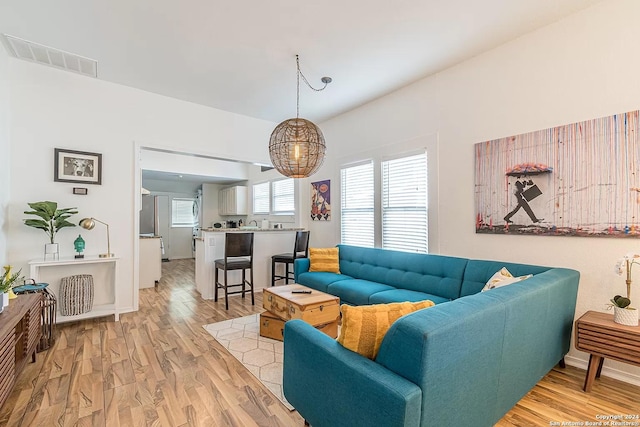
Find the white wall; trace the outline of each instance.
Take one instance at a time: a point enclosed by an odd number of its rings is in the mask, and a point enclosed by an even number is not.
[[[112,252],[119,256],[118,289],[122,311],[132,310],[137,307],[134,255],[137,239],[135,202],[141,197],[134,189],[134,183],[140,179],[135,174],[135,154],[141,145],[177,151],[187,151],[219,158],[238,159],[261,163],[268,162],[268,138],[275,124],[173,99],[15,59],[9,58],[9,73],[12,94],[10,102],[11,156],[11,201],[9,206],[8,243],[9,262],[25,268],[28,260],[40,257],[46,240],[43,232],[26,226],[21,222],[28,201],[55,200],[62,207],[78,207],[80,213],[73,220],[91,215],[110,224]],[[53,182],[53,152],[55,147],[101,153],[103,157],[102,185],[85,185],[90,189],[87,196],[72,195],[72,188],[75,184]],[[88,255],[104,252],[106,247],[106,234],[100,224],[93,231],[83,232]],[[62,256],[73,256],[73,241],[78,234],[73,230],[63,229],[58,236]]]
[[[147,149],[142,149],[140,165],[141,169],[157,171],[197,175],[221,177],[231,180],[245,180],[248,176],[248,171],[251,165],[243,162],[221,160],[195,156],[190,154],[189,150],[194,148],[188,145],[184,145],[180,147],[183,154],[177,153],[171,153],[155,151]],[[226,141],[219,141],[213,144],[224,144]]]
[[[199,188],[203,184],[187,181],[181,181],[177,176],[175,180],[143,179],[142,183],[144,188],[149,190],[152,192],[157,191],[189,194],[189,197],[195,197]]]
[[[0,266],[7,264],[7,239],[8,227],[7,222],[9,198],[10,198],[10,178],[9,167],[11,163],[10,158],[9,135],[9,101],[10,91],[8,61],[9,59],[4,49],[0,46]]]
[[[623,279],[614,274],[614,263],[625,253],[638,250],[638,240],[595,238],[516,236],[474,234],[474,143],[633,110],[640,109],[640,57],[636,54],[640,31],[635,19],[640,13],[640,1],[618,0],[598,3],[592,7],[412,85],[351,112],[321,124],[330,154],[325,165],[311,180],[332,179],[334,219],[339,217],[339,168],[341,159],[358,157],[358,153],[382,152],[388,144],[401,143],[427,135],[437,134],[439,150],[439,217],[437,233],[440,253],[474,258],[493,259],[574,268],[581,272],[576,318],[588,310],[604,311],[610,298],[625,291]],[[319,246],[339,243],[339,220],[329,224],[311,223],[312,241]],[[640,384],[640,368],[606,360],[603,374]],[[572,348],[567,362],[586,367],[587,355]],[[640,293],[640,275],[634,282],[636,296]]]
[[[210,183],[202,183],[202,216],[200,224],[201,228],[208,228],[213,226],[213,223],[220,222],[220,223],[224,220],[219,213],[219,190],[224,187],[223,185]]]

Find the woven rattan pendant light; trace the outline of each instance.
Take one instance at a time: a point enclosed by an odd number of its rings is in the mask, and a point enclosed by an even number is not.
[[[280,123],[271,134],[269,145],[269,153],[273,166],[283,175],[294,178],[305,178],[316,172],[323,163],[326,147],[324,137],[320,129],[313,122],[299,117],[299,93],[301,76],[306,84],[315,91],[322,91],[332,79],[324,76],[321,80],[324,84],[322,88],[316,89],[311,86],[300,70],[299,58],[296,54],[297,76],[297,87],[296,118],[287,119]]]

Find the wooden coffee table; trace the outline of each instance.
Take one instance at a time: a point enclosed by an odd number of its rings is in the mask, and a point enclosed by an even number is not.
[[[283,340],[284,322],[293,319],[300,319],[310,324],[333,338],[337,338],[338,323],[340,316],[340,301],[338,297],[297,284],[271,287],[263,289],[263,306],[267,311],[260,314],[260,335],[274,339]],[[311,293],[297,293],[293,291],[306,291]]]

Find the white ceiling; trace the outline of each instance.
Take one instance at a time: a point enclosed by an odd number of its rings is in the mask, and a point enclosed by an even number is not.
[[[334,80],[324,92],[315,93],[301,83],[300,116],[319,122],[354,108],[399,88],[598,2],[594,0],[327,0],[320,1],[265,0],[119,0],[97,1],[75,0],[3,0],[0,4],[0,32],[97,60],[98,78],[160,94],[274,122],[295,116],[295,54],[300,54],[302,70],[313,86],[321,86],[320,77],[329,76]]]

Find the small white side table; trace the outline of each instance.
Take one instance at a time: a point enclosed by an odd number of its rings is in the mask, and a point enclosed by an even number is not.
[[[68,258],[62,258],[55,260],[33,260],[29,262],[30,270],[30,277],[38,283],[43,282],[50,283],[48,288],[58,299],[60,278],[77,274],[91,274],[94,278],[94,305],[91,311],[77,315],[69,316],[62,316],[57,312],[56,323],[61,323],[105,316],[114,315],[115,321],[119,321],[117,294],[117,281],[118,257],[102,258],[95,256],[86,256],[82,259]]]

